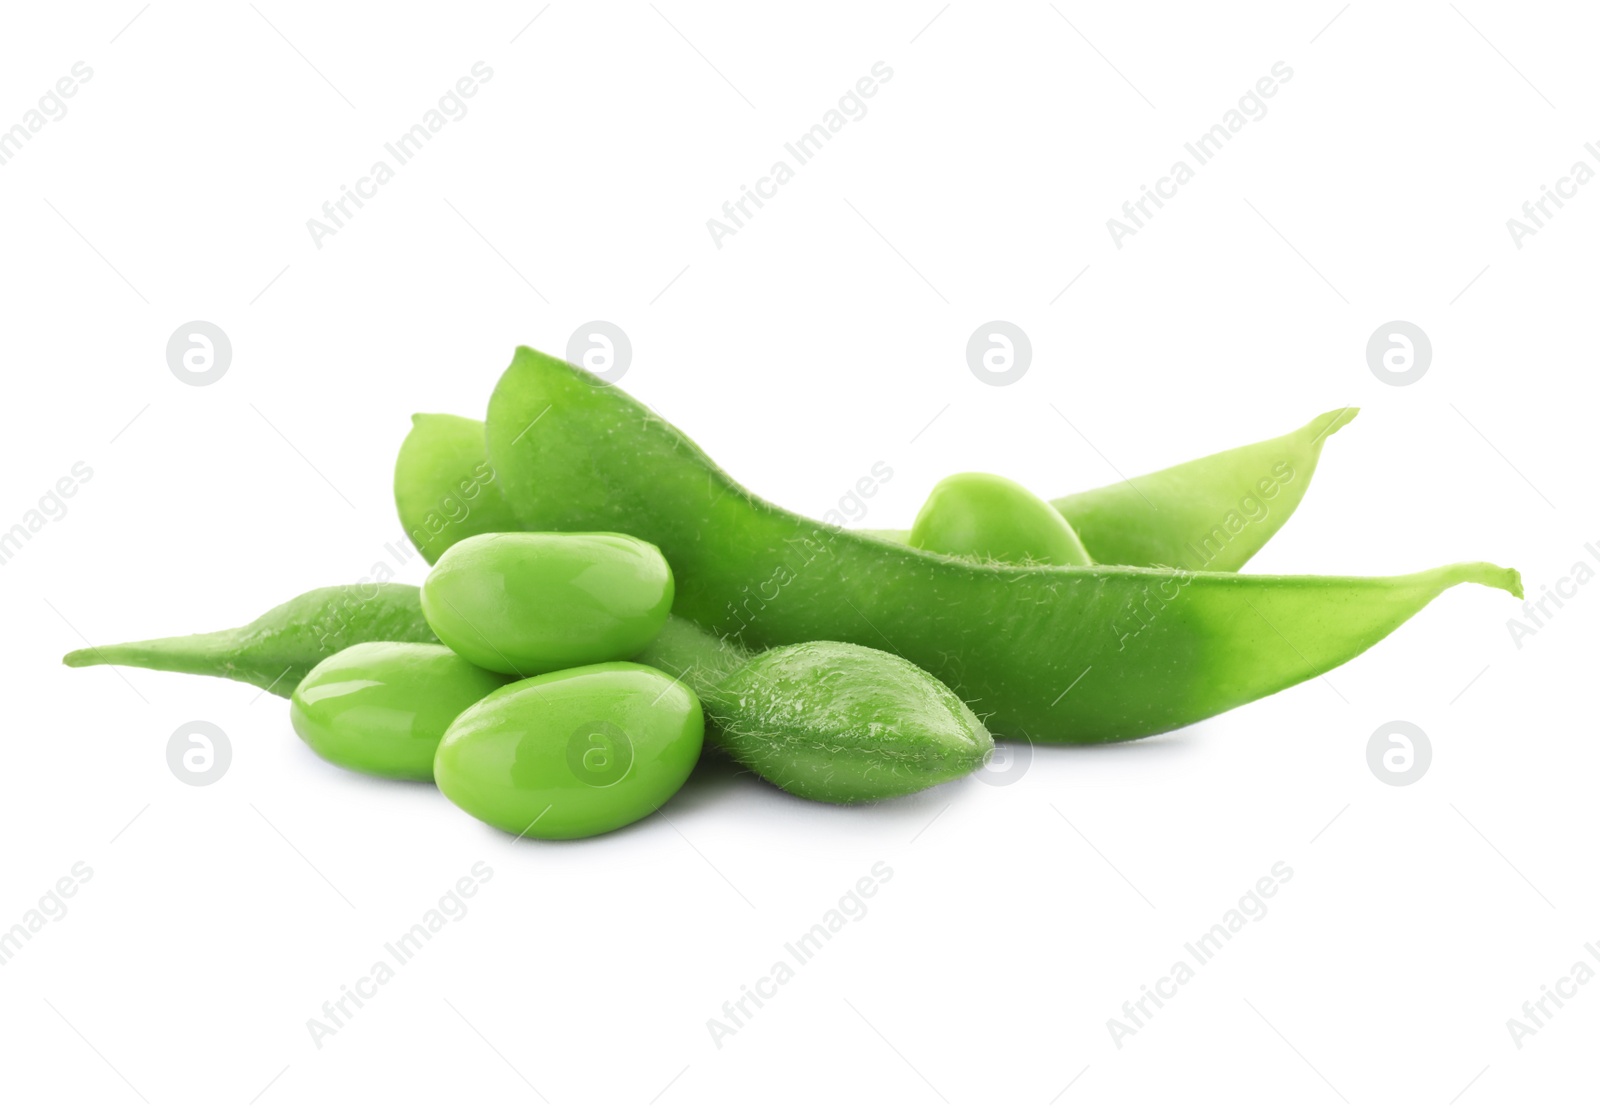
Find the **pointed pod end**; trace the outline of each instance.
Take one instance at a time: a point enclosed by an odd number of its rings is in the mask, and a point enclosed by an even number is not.
[[[1524,591],[1520,572],[1511,568],[1499,570],[1504,578],[1504,583],[1500,586],[1518,599],[1524,599]]]
[[[1359,407],[1350,406],[1322,413],[1308,425],[1315,430],[1318,441],[1338,431],[1351,422],[1359,413]]]
[[[62,658],[62,663],[68,667],[77,668],[99,664],[102,660],[97,650],[93,647],[71,651]]]
[[[1461,563],[1453,568],[1456,570],[1456,583],[1470,582],[1504,590],[1517,599],[1523,599],[1524,593],[1522,579],[1519,571],[1485,562]]]

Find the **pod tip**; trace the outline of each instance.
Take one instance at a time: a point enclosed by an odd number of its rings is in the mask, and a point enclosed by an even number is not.
[[[1524,590],[1521,576],[1519,571],[1513,568],[1508,568],[1503,571],[1506,576],[1506,582],[1504,586],[1509,593],[1518,599],[1524,599]]]
[[[1494,588],[1499,588],[1518,599],[1524,599],[1523,581],[1518,570],[1486,562],[1459,563],[1452,567],[1452,583],[1470,582]]]
[[[1352,406],[1342,408],[1325,412],[1312,421],[1311,426],[1317,428],[1316,440],[1319,440],[1338,431],[1351,422],[1359,414],[1360,408]]]

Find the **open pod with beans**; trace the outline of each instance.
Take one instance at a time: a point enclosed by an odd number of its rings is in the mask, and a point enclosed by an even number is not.
[[[1237,572],[1299,506],[1328,437],[1355,416],[1352,408],[1327,413],[1295,432],[1053,502],[993,474],[957,474],[936,486],[909,532],[851,531],[789,513],[739,486],[683,434],[618,388],[531,348],[520,348],[492,396],[487,421],[419,414],[395,464],[395,498],[406,531],[434,568],[422,587],[391,584],[313,589],[238,629],[73,651],[67,665],[116,664],[229,677],[290,697],[293,727],[322,758],[370,775],[435,780],[445,797],[481,820],[523,838],[574,838],[610,831],[652,814],[680,788],[707,746],[784,790],[814,800],[852,804],[904,795],[970,774],[993,752],[993,736],[1067,745],[1128,740],[1179,728],[1316,676],[1361,654],[1454,584],[1479,583],[1522,595],[1516,571],[1468,562],[1395,577],[1248,576]]]

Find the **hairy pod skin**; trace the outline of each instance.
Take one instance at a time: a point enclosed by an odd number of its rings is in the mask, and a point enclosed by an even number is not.
[[[1137,738],[1185,726],[1319,675],[1361,654],[1453,585],[1470,581],[1521,594],[1516,572],[1485,563],[1464,563],[1398,577],[1294,577],[1113,566],[990,567],[927,552],[806,519],[760,499],[734,482],[682,433],[620,390],[552,357],[520,347],[491,399],[488,422],[489,455],[506,499],[526,528],[542,530],[625,530],[660,547],[678,578],[674,612],[753,649],[820,640],[850,642],[892,651],[947,683],[965,703],[981,705],[995,734],[1038,742],[1093,743]],[[539,434],[521,434],[537,417]]]

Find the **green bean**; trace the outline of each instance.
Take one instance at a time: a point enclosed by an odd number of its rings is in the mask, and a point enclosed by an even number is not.
[[[442,793],[459,807],[484,822],[521,837],[561,840],[592,836],[620,828],[653,813],[681,787],[698,760],[703,739],[703,713],[696,696],[683,683],[647,666],[622,661],[559,670],[504,686],[465,710],[448,728],[434,758],[434,777]]]
[[[508,678],[472,665],[443,645],[417,643],[373,642],[354,644],[319,662],[295,688],[291,701],[291,722],[296,732],[322,759],[370,775],[399,779],[432,780],[435,752],[448,726],[460,712],[506,683]]]
[[[656,547],[623,534],[539,534],[515,532],[477,535],[459,541],[442,555],[422,588],[422,607],[432,629],[446,645],[484,669],[523,676],[625,658],[637,652],[658,633],[670,612],[674,577]]]
[[[1092,560],[1072,526],[1054,507],[1017,483],[996,475],[964,472],[944,479],[933,489],[918,515],[906,542],[910,547],[973,559],[1013,564],[1088,565]]]

